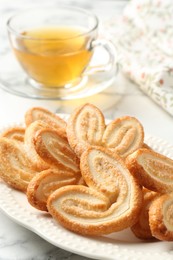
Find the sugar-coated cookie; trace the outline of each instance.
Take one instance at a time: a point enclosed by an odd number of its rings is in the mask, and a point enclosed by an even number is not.
[[[69,172],[56,169],[49,169],[39,173],[35,176],[33,177],[28,186],[27,191],[27,197],[30,204],[34,207],[40,210],[47,211],[47,200],[50,194],[54,191],[62,187],[67,185],[78,184],[81,177],[79,174],[75,174],[74,172]]]
[[[142,204],[142,192],[140,187],[126,167],[122,159],[117,155],[106,149],[93,147],[86,150],[81,157],[80,167],[82,175],[88,187],[81,185],[68,185],[57,190],[49,196],[47,205],[49,213],[60,223],[66,228],[78,233],[90,235],[98,235],[107,234],[122,230],[133,225],[137,221],[139,212],[140,212]]]
[[[38,120],[32,123],[26,128],[24,140],[24,144],[26,148],[27,152],[27,156],[28,156],[31,161],[32,159],[33,165],[34,163],[37,168],[39,172],[40,171],[50,168],[50,164],[44,161],[39,155],[36,150],[35,146],[35,142],[36,136],[39,131],[43,129],[48,129],[49,127],[50,126],[46,123]]]
[[[26,151],[23,144],[19,144],[21,143],[9,139],[4,137],[0,139],[0,177],[11,186],[17,189],[25,192],[29,183],[29,182],[37,172],[37,168],[35,168],[35,166],[32,162],[27,156]]]
[[[149,221],[151,232],[153,236],[160,240],[171,241],[173,241],[173,193],[169,193],[171,194],[165,194],[159,197],[155,200],[154,200],[149,209]]]
[[[26,126],[28,126],[32,123],[38,120],[42,121],[48,124],[50,128],[54,128],[59,131],[62,133],[60,134],[66,135],[66,122],[61,118],[57,115],[44,108],[40,107],[33,107],[26,112],[25,116],[25,120]]]
[[[4,137],[18,141],[22,142],[24,141],[25,129],[24,127],[12,127],[10,128],[9,128],[3,132],[0,136],[3,137]]]
[[[38,155],[47,163],[51,166],[53,167],[57,167],[59,170],[76,172],[80,172],[79,165],[79,159],[69,145],[67,139],[58,131],[49,128],[45,128],[38,131],[35,137],[35,140],[34,145]]]
[[[160,194],[153,191],[148,190],[144,188],[142,191],[143,191],[143,202],[141,211],[139,215],[138,221],[131,227],[132,232],[136,235],[135,236],[141,239],[146,240],[153,239],[153,236],[150,229],[149,220],[149,209],[151,204],[154,200],[155,199],[160,196]]]
[[[118,118],[112,121],[106,126],[105,121],[103,114],[98,108],[91,104],[85,104],[74,111],[71,115],[68,121],[67,126],[67,135],[69,143],[79,158],[83,152],[88,148],[92,146],[99,146],[107,148],[124,158],[137,149],[143,146],[144,134],[143,128],[139,121],[136,118],[128,116]]]
[[[126,164],[131,173],[137,178],[140,183],[140,184],[149,189],[160,193],[167,193],[173,191],[173,160],[150,149],[139,149],[132,154],[127,157],[129,158],[126,158]]]

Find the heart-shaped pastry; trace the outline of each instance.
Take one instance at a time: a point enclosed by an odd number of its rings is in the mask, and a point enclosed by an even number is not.
[[[127,157],[126,160],[126,164],[131,173],[137,178],[140,183],[140,184],[149,189],[160,193],[167,193],[173,191],[173,160],[150,149],[139,149],[132,154]]]
[[[135,236],[141,239],[152,239],[154,238],[151,232],[149,222],[149,210],[150,206],[155,199],[160,196],[160,194],[153,191],[148,190],[144,188],[142,191],[143,191],[143,202],[141,212],[140,212],[138,221],[131,227],[132,232],[136,235]]]
[[[149,221],[151,232],[153,236],[160,240],[171,241],[173,241],[173,193],[169,193],[171,194],[165,194],[159,197],[155,200],[154,200],[149,209]]]
[[[90,104],[86,104],[86,105],[79,107],[76,111],[72,113],[68,121],[66,130],[69,143],[72,148],[79,157],[80,157],[83,152],[92,145],[96,145],[101,146],[102,142],[102,138],[104,131],[106,127],[104,117],[100,110],[96,107]]]
[[[122,157],[126,157],[137,149],[143,146],[144,134],[143,127],[136,118],[128,116],[118,118],[114,120],[106,126],[103,114],[101,112],[98,108],[93,105],[89,104],[85,104],[77,109],[70,117],[67,124],[67,135],[69,143],[72,148],[79,157],[88,148],[92,146],[100,146],[105,147],[120,155]]]
[[[47,211],[47,200],[50,194],[57,189],[64,186],[68,185],[72,185],[78,184],[79,180],[81,179],[81,175],[77,174],[73,172],[61,171],[57,169],[49,169],[39,173],[35,176],[33,177],[28,186],[27,191],[27,196],[28,200],[32,206],[40,210]]]
[[[26,112],[25,116],[25,120],[26,126],[28,126],[32,123],[38,120],[42,121],[48,124],[50,128],[54,128],[60,132],[65,136],[66,136],[66,122],[61,118],[57,115],[44,108],[38,107],[33,107]]]
[[[26,154],[26,151],[23,144],[19,144],[21,143],[14,140],[8,140],[10,139],[3,137],[5,138],[0,138],[0,174],[1,178],[11,186],[17,189],[22,191],[26,191],[29,182],[37,172],[37,168],[35,168],[35,165],[28,158]]]
[[[46,123],[38,120],[32,123],[26,128],[24,140],[24,144],[26,148],[27,152],[27,156],[28,156],[31,161],[32,159],[33,165],[34,163],[36,168],[40,171],[47,169],[51,167],[50,164],[45,161],[40,157],[35,148],[36,139],[36,135],[41,129],[45,129],[49,128],[49,125]]]
[[[59,170],[75,172],[79,172],[80,174],[79,164],[79,160],[78,158],[69,145],[67,139],[58,131],[48,128],[46,129],[42,129],[38,131],[35,137],[35,148],[39,156],[46,162],[53,167],[55,167],[59,169]]]
[[[142,204],[142,192],[140,187],[126,167],[122,159],[117,155],[106,149],[97,147],[93,147],[86,150],[82,155],[80,165],[82,175],[88,187],[80,185],[71,185],[63,187],[55,191],[49,196],[47,206],[50,213],[57,221],[67,228],[78,233],[90,235],[100,235],[122,230],[133,225],[137,220]]]
[[[10,128],[9,128],[2,133],[1,136],[1,137],[5,137],[11,139],[22,142],[24,141],[25,129],[24,127],[12,127]]]

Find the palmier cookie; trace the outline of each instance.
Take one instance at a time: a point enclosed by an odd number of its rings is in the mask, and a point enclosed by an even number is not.
[[[24,141],[25,129],[24,127],[13,127],[9,128],[2,133],[1,136],[1,137],[5,137],[9,139],[11,139],[22,142]]]
[[[48,198],[51,193],[59,188],[67,185],[78,184],[79,181],[81,176],[79,174],[75,174],[74,172],[61,171],[57,169],[48,169],[37,174],[30,182],[27,189],[27,197],[30,204],[34,207],[40,210],[47,211],[47,200]]]
[[[79,158],[85,150],[91,146],[101,146],[109,149],[117,153],[122,157],[125,157],[139,148],[143,146],[144,132],[142,126],[136,118],[127,116],[115,119],[106,126],[103,114],[98,108],[93,105],[89,104],[85,104],[77,109],[70,117],[67,124],[67,135],[69,143]]]
[[[160,193],[167,193],[173,191],[173,160],[172,160],[165,156],[148,149],[140,149],[128,156],[126,160],[126,164],[131,173],[137,178],[140,183],[140,184],[149,189]]]
[[[27,156],[23,145],[13,140],[8,140],[10,139],[3,137],[5,138],[0,138],[0,177],[7,183],[14,188],[25,192],[27,188],[29,182],[37,172],[37,170]]]
[[[33,107],[26,112],[25,116],[25,120],[26,126],[28,126],[32,123],[38,120],[42,121],[48,124],[50,128],[54,128],[59,131],[59,132],[65,136],[66,136],[66,122],[61,118],[57,115],[44,108],[38,107]]]
[[[78,158],[69,145],[67,139],[57,131],[52,129],[40,129],[42,130],[38,131],[35,137],[35,148],[39,156],[47,163],[53,167],[57,167],[60,170],[66,171],[70,171],[81,174],[80,173],[79,164],[79,160]]]
[[[138,221],[131,227],[132,232],[136,235],[135,236],[141,239],[153,239],[153,236],[150,229],[149,222],[149,208],[151,204],[154,200],[155,199],[160,196],[160,194],[153,191],[148,190],[144,188],[143,191],[143,202],[141,211],[139,215]]]
[[[22,142],[24,141],[25,129],[24,127],[11,127],[7,129],[6,129],[1,135],[0,137],[4,137],[18,141]]]
[[[47,206],[50,213],[55,219],[65,227],[75,232],[87,235],[97,235],[108,234],[113,232],[122,230],[133,225],[137,220],[142,204],[142,194],[141,189],[136,181],[128,170],[120,157],[103,148],[94,147],[88,149],[82,154],[80,166],[82,175],[88,187],[80,185],[71,185],[63,187],[55,191],[49,196]]]
[[[31,161],[32,159],[33,165],[34,163],[39,172],[40,171],[50,168],[51,166],[50,164],[42,159],[37,152],[35,148],[35,142],[37,132],[41,130],[41,129],[45,129],[49,128],[49,125],[47,123],[38,120],[30,124],[26,129],[25,133],[24,142],[27,152],[27,156],[28,156]]]
[[[160,240],[171,241],[173,241],[173,193],[169,193],[171,194],[165,194],[159,197],[155,200],[154,200],[149,209],[149,221],[151,232],[153,236]]]

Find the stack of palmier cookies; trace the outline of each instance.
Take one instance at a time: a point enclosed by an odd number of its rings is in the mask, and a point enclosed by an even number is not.
[[[31,108],[25,115],[25,127],[16,127],[8,129],[0,135],[0,176],[6,183],[14,188],[25,192],[30,204],[40,210],[47,211],[61,224],[66,228],[78,233],[86,235],[103,235],[129,228],[138,238],[145,239],[156,238],[160,240],[173,240],[173,160],[154,151],[144,143],[144,131],[142,125],[136,118],[128,116],[115,119],[106,125],[102,112],[92,104],[84,104],[71,114],[67,122],[58,116],[45,109],[37,107]]]

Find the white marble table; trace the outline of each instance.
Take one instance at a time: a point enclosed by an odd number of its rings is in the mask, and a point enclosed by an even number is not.
[[[54,112],[69,113],[77,106],[85,102],[90,102],[98,106],[103,112],[106,117],[112,119],[124,115],[129,115],[137,117],[144,126],[145,132],[157,137],[164,139],[173,145],[172,132],[173,134],[173,118],[166,112],[153,102],[149,97],[144,94],[132,83],[119,74],[114,84],[109,88],[101,93],[88,98],[72,101],[42,101],[27,99],[11,95],[5,92],[0,89],[0,127],[1,127],[9,123],[21,121],[27,109],[33,106],[42,106],[49,109]],[[25,260],[32,259],[37,260],[74,259],[88,259],[60,249],[50,244],[35,234],[15,223],[1,212],[0,213],[0,260],[13,259],[18,259]],[[7,0],[0,0],[0,16],[2,17],[0,31],[0,72],[6,71],[10,65],[10,62],[7,65],[6,58],[11,51],[9,47],[5,27],[5,22],[8,16],[18,9],[23,9],[29,6],[42,4],[43,5],[47,5],[48,1],[37,0],[37,1],[18,0],[11,1]],[[75,1],[74,0],[68,1],[52,0],[50,4],[57,5],[60,3],[66,4],[70,4],[83,7],[94,10],[100,17],[100,19],[120,10],[125,5],[125,1],[108,1],[110,0],[100,1],[95,0]]]

